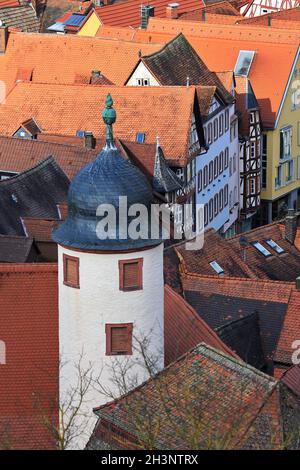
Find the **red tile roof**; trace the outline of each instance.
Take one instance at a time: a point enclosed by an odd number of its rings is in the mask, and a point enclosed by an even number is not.
[[[141,23],[141,0],[128,0],[125,2],[121,2],[106,6],[95,8],[98,16],[103,24],[114,26],[126,26],[139,27]],[[155,17],[162,18],[166,18],[166,7],[170,4],[170,0],[152,0],[151,5],[154,9],[154,13]],[[180,2],[177,8],[178,14],[185,12],[194,10],[200,5],[204,6],[203,0],[185,0],[184,2]]]
[[[169,286],[165,284],[164,311],[165,357],[165,365],[169,364],[201,342],[205,342],[206,344],[215,348],[238,359],[237,355],[225,345],[215,332],[204,322],[190,305],[176,292]]]
[[[119,399],[95,409],[95,412],[100,419],[97,424],[89,444],[91,448],[97,449],[103,442],[108,444],[108,448],[119,449],[133,448],[152,449],[213,449],[276,448],[281,442],[279,412],[277,393],[278,384],[275,380],[240,361],[201,343],[154,377]],[[195,416],[198,426],[194,426]],[[275,392],[276,398],[272,399]],[[142,421],[143,427],[139,426]]]
[[[0,340],[6,343],[6,364],[0,365],[2,383],[6,385],[0,388],[0,449],[7,442],[8,447],[15,449],[38,449],[51,448],[52,438],[43,418],[53,420],[53,424],[57,424],[57,411],[55,406],[58,392],[58,329],[57,264],[16,264],[12,265],[0,264],[1,298],[1,327]]]
[[[31,237],[39,242],[52,242],[52,231],[56,228],[59,223],[59,219],[43,219],[24,217],[22,219],[24,228],[26,232],[27,236]]]
[[[32,81],[42,83],[57,83],[70,84],[75,83],[76,75],[81,75],[85,77],[90,77],[93,70],[98,70],[109,80],[118,85],[122,85],[138,61],[139,57],[139,50],[144,55],[150,54],[161,48],[162,44],[143,44],[130,41],[121,41],[113,39],[105,39],[85,37],[74,35],[39,34],[29,34],[18,32],[10,32],[6,52],[0,58],[0,74],[8,93],[14,85],[19,67],[32,70]]]
[[[282,379],[282,382],[298,396],[300,396],[300,365],[296,365],[292,367],[283,375]]]
[[[100,114],[104,104],[107,93],[111,92],[118,115],[114,128],[115,138],[132,141],[136,141],[136,133],[141,132],[145,133],[145,143],[154,143],[158,134],[166,159],[174,161],[181,165],[185,163],[188,157],[189,137],[194,103],[197,99],[194,87],[112,87],[81,85],[51,85],[31,83],[18,83],[6,99],[6,103],[0,107],[0,132],[5,135],[11,135],[22,121],[30,117],[34,117],[44,133],[67,135],[76,135],[77,130],[89,130],[97,137],[105,135],[105,127]],[[173,115],[180,115],[180,119],[174,120]]]
[[[19,0],[0,0],[0,8],[13,7],[19,7],[20,5]]]
[[[300,339],[300,292],[293,286],[290,296],[288,304],[288,308],[285,317],[275,356],[275,360],[280,363],[287,364],[292,364],[292,355],[295,350],[293,346],[293,342]]]
[[[174,20],[162,20],[151,17],[147,31],[144,35],[145,40],[151,36],[152,42],[158,39],[162,42],[162,34],[169,33],[169,38],[181,32],[185,35],[203,61],[204,61],[210,70],[233,70],[240,50],[252,50],[256,51],[255,57],[249,73],[249,77],[261,109],[262,122],[265,128],[273,127],[296,55],[300,39],[300,32],[295,30],[267,28],[256,28],[240,25],[224,25],[206,24],[197,22]]]

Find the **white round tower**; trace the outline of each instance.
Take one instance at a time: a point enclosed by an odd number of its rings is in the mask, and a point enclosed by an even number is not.
[[[59,284],[59,344],[61,365],[59,383],[61,412],[68,407],[73,389],[77,390],[75,399],[80,400],[78,391],[92,379],[85,394],[74,424],[74,432],[79,435],[71,443],[72,448],[83,448],[91,434],[96,419],[93,413],[94,408],[120,395],[124,391],[117,383],[119,379],[125,379],[128,388],[138,385],[148,377],[145,365],[144,354],[156,362],[157,370],[164,367],[164,293],[163,270],[163,240],[144,236],[133,240],[124,234],[133,219],[129,217],[124,228],[124,219],[120,218],[119,196],[126,197],[128,208],[140,203],[150,212],[152,192],[146,177],[133,165],[121,156],[113,143],[112,124],[116,119],[110,94],[102,117],[107,126],[106,145],[94,161],[81,170],[70,185],[68,200],[69,211],[67,219],[52,235],[58,246]],[[115,210],[116,226],[108,229],[107,238],[99,237],[99,224],[109,209]],[[147,216],[148,229],[146,233],[151,233],[151,225]],[[82,384],[82,378],[87,382]]]

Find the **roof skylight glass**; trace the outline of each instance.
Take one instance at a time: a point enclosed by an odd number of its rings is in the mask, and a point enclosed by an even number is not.
[[[265,248],[262,244],[258,242],[254,242],[253,245],[256,249],[266,257],[271,256],[271,254],[269,250]]]
[[[248,77],[250,70],[251,65],[254,57],[255,51],[251,51],[241,50],[238,57],[234,71],[235,74],[241,76]]]
[[[216,273],[220,275],[220,274],[224,274],[224,271],[216,261],[213,261],[209,263],[212,268],[213,268]]]
[[[266,243],[279,254],[283,253],[285,250],[282,248],[275,242],[271,239],[267,239],[269,240],[266,240]]]

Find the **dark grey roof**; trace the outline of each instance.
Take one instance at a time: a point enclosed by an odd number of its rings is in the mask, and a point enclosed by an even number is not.
[[[184,291],[185,298],[209,326],[216,329],[232,323],[234,321],[239,319],[246,318],[256,312],[258,315],[261,334],[261,338],[265,361],[272,360],[277,345],[283,322],[287,307],[287,303],[274,302],[270,302],[259,300],[227,296],[216,294],[206,296],[196,291]],[[235,331],[235,336],[238,340],[237,344],[227,344],[234,350],[240,348],[240,339]],[[246,326],[241,323],[235,326],[240,327],[243,332]],[[226,337],[224,341],[226,344]]]
[[[10,236],[0,235],[0,262],[19,263],[24,263],[28,261],[31,253],[31,251],[34,247],[34,242],[32,238],[20,236]]]
[[[50,218],[59,218],[57,207],[57,203],[66,201],[69,182],[67,177],[52,157],[49,157],[34,167],[14,177],[0,182],[0,234],[11,235],[24,235],[24,231],[21,219],[23,217]]]
[[[165,160],[163,152],[160,146],[157,146],[155,158],[153,177],[153,189],[158,192],[163,194],[177,190],[182,188],[182,184],[173,171],[170,169]]]
[[[225,344],[233,349],[238,355],[242,359],[247,363],[259,369],[261,369],[265,364],[264,352],[262,348],[261,335],[259,323],[259,317],[257,311],[247,316],[236,320],[223,326],[217,330],[218,334]]]
[[[169,42],[160,50],[148,56],[145,56],[141,59],[149,70],[154,74],[156,79],[163,85],[167,86],[178,85],[185,86],[189,77],[189,85],[217,86],[228,103],[232,102],[234,97],[227,91],[215,73],[210,71],[187,40],[184,35],[180,33],[179,35]]]
[[[259,106],[253,90],[253,89],[249,80],[247,80],[247,108],[248,110],[255,109],[259,109]]]
[[[5,26],[18,28],[25,32],[39,32],[40,28],[40,21],[37,17],[34,9],[30,6],[21,6],[12,8],[11,7],[5,8],[0,8],[0,18],[2,22]]]
[[[132,163],[124,159],[114,145],[106,144],[95,160],[90,163],[79,172],[71,184],[68,196],[68,218],[53,234],[53,239],[60,244],[82,249],[101,250],[120,250],[137,249],[162,243],[160,239],[153,240],[150,235],[151,227],[150,221],[148,219],[148,229],[147,238],[131,239],[126,234],[122,234],[121,228],[118,223],[119,217],[119,196],[127,196],[127,208],[135,204],[142,204],[149,209],[152,199],[152,189],[145,175]],[[101,219],[108,214],[103,214],[102,216],[96,215],[99,205],[110,205],[115,208],[117,225],[116,230],[107,235],[107,239],[100,239],[97,233],[97,226]],[[122,225],[122,229],[128,229],[129,222],[137,216],[129,217],[127,226]]]

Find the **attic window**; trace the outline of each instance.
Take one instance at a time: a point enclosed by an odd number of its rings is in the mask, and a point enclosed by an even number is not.
[[[282,248],[275,242],[271,239],[267,239],[269,240],[266,240],[266,243],[279,254],[284,253],[285,250]]]
[[[132,355],[132,337],[133,323],[123,323],[121,324],[105,324],[106,340],[106,355]]]
[[[136,136],[136,142],[139,143],[144,143],[145,139],[145,133],[137,133]]]
[[[218,275],[220,275],[224,274],[224,270],[221,267],[216,261],[213,261],[209,263],[210,265]]]
[[[271,255],[271,254],[269,250],[265,248],[262,244],[258,242],[254,242],[253,245],[258,251],[266,257],[272,256]]]
[[[239,76],[248,77],[255,53],[255,51],[240,50],[234,71],[235,74]]]
[[[123,260],[119,260],[119,286],[120,290],[127,291],[141,290],[143,287],[143,275],[142,277],[143,258],[137,258],[139,259]]]

